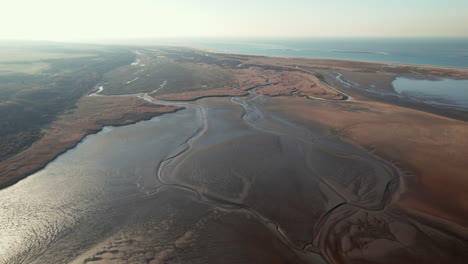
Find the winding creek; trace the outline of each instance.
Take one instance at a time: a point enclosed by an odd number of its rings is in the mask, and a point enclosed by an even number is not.
[[[338,206],[346,205],[368,210],[382,210],[391,198],[392,192],[397,185],[398,175],[390,165],[367,152],[325,133],[319,128],[305,127],[268,112],[262,105],[273,103],[275,99],[259,95],[252,91],[246,98],[210,98],[192,102],[164,102],[143,94],[124,96],[137,96],[153,103],[183,106],[184,110],[123,127],[107,127],[97,134],[88,136],[74,148],[61,155],[39,172],[0,192],[0,263],[98,263],[102,261],[126,261],[138,263],[162,263],[177,256],[176,261],[199,263],[216,262],[223,258],[223,263],[254,262],[261,255],[270,255],[277,259],[307,263],[326,263],[314,242],[323,223]],[[99,96],[103,86],[92,96]],[[153,92],[164,88],[165,82]]]

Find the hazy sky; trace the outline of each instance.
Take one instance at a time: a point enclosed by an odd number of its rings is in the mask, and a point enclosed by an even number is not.
[[[80,40],[128,38],[244,36],[292,37],[383,37],[458,36],[468,37],[468,0],[283,0],[193,0],[133,0],[129,1],[117,0],[2,0],[0,15],[0,39],[71,40]]]

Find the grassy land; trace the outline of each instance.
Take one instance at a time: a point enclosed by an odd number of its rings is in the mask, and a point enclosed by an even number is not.
[[[43,134],[42,129],[48,126],[60,113],[72,109],[79,98],[90,91],[102,78],[105,73],[126,64],[134,60],[134,54],[126,48],[84,46],[79,48],[62,45],[40,46],[26,46],[18,48],[0,47],[0,108],[0,162],[23,150],[39,139]]]
[[[5,75],[17,73],[22,74],[39,74],[44,71],[48,70],[50,68],[50,64],[49,63],[37,62],[34,62],[30,63],[20,63],[22,64],[14,63],[0,63],[0,75]]]
[[[10,62],[32,62],[44,60],[57,59],[71,58],[86,57],[92,57],[97,55],[95,53],[91,53],[82,52],[78,53],[75,51],[74,53],[58,52],[51,52],[40,50],[31,50],[23,48],[4,48],[0,50],[0,63]]]

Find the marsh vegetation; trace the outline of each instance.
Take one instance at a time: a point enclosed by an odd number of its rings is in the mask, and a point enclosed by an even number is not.
[[[1,48],[0,57],[0,128],[0,150],[0,162],[23,150],[42,137],[43,131],[57,116],[73,109],[78,99],[92,89],[101,79],[105,73],[115,68],[129,63],[133,60],[135,55],[127,49],[123,48],[90,46],[72,46],[58,45],[16,46],[7,46]]]

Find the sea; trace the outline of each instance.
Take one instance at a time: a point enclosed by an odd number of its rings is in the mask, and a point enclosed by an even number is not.
[[[468,38],[287,38],[223,38],[217,39],[212,38],[208,39],[196,39],[156,40],[151,43],[156,43],[204,48],[228,52],[260,55],[340,59],[397,63],[429,65],[468,68]]]
[[[438,66],[461,68],[468,68],[468,38],[353,38],[343,38],[271,39],[234,39],[218,39],[180,40],[167,43],[173,45],[189,46],[227,52],[258,55],[298,57],[326,58],[364,61]],[[450,106],[464,111],[468,110],[468,80],[440,79],[425,80],[402,78],[397,78],[393,83],[396,92],[410,98],[432,105]]]

